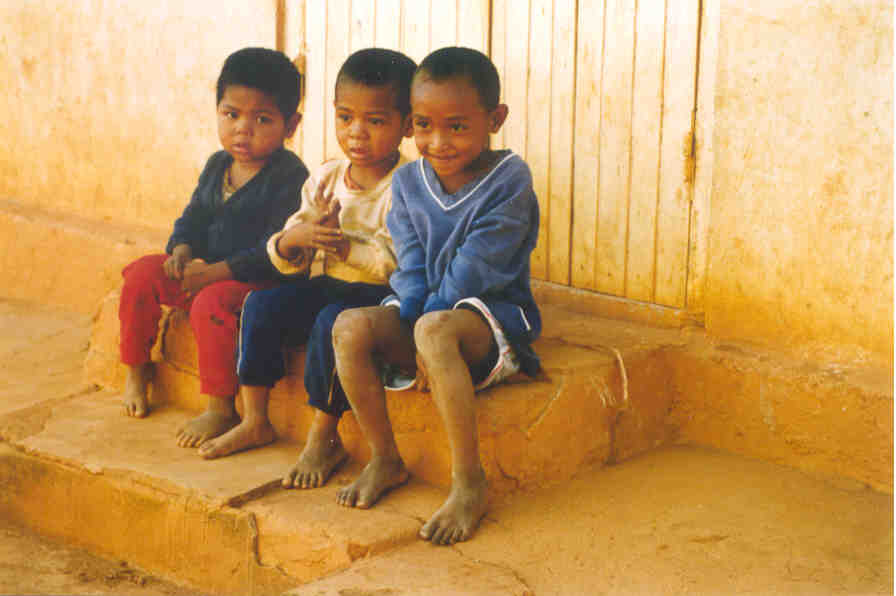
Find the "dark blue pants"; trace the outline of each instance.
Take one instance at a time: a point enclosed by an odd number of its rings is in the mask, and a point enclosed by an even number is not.
[[[389,287],[362,283],[350,283],[324,276],[309,279],[298,279],[276,287],[251,292],[245,301],[242,312],[237,370],[241,385],[271,387],[286,374],[283,348],[306,345],[306,356],[304,382],[309,398],[309,404],[333,416],[340,417],[350,406],[335,372],[335,357],[332,344],[332,328],[338,314],[347,309],[378,305],[390,292]]]

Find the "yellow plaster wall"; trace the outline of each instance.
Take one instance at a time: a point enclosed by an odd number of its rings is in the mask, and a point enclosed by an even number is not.
[[[756,0],[749,2],[730,0],[722,5],[715,96],[714,162],[705,321],[710,334],[793,348],[804,354],[893,363],[893,2],[882,0]]]
[[[0,140],[0,198],[90,218],[141,223],[167,230],[183,209],[207,156],[219,147],[216,132],[214,85],[222,63],[230,52],[248,45],[274,46],[276,39],[276,2],[229,0],[166,0],[115,2],[99,0],[14,0],[0,3]]]

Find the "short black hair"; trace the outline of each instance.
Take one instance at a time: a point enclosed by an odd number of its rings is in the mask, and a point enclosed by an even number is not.
[[[482,104],[488,111],[492,111],[498,106],[500,97],[500,79],[496,68],[490,59],[483,53],[471,48],[451,46],[439,49],[434,51],[424,58],[415,72],[414,80],[423,75],[436,82],[458,77],[466,77],[477,91]]]
[[[334,92],[338,95],[339,84],[349,81],[366,86],[376,87],[391,85],[395,92],[396,109],[404,116],[410,113],[410,84],[417,66],[413,60],[401,52],[382,48],[366,48],[355,52],[347,58],[340,69],[336,79]]]
[[[272,98],[285,119],[289,119],[297,110],[302,98],[302,76],[294,64],[281,52],[261,47],[249,47],[237,51],[228,56],[223,66],[217,82],[216,103],[220,103],[227,86],[240,85],[260,90]]]

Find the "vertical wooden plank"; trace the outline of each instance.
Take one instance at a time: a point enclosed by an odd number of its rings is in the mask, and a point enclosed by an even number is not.
[[[714,104],[720,21],[720,8],[718,2],[707,2],[702,4],[699,27],[700,31],[697,86],[696,143],[697,150],[695,179],[689,227],[690,237],[686,306],[689,313],[702,313],[705,309],[705,290],[708,262],[709,218],[714,160],[713,132],[714,126]]]
[[[548,279],[550,215],[550,175],[551,171],[550,154],[551,124],[551,57],[553,10],[552,0],[530,0],[530,36],[528,106],[530,116],[528,122],[527,161],[532,171],[535,190],[538,197],[541,219],[537,244],[531,258],[531,274],[538,279]]]
[[[456,0],[430,0],[431,13],[430,20],[430,42],[429,49],[430,51],[447,46],[453,46],[457,44],[458,13]]]
[[[402,4],[401,0],[376,0],[375,15],[375,27],[374,46],[396,50],[401,50],[401,18]]]
[[[603,46],[604,26],[604,0],[579,0],[575,119],[574,184],[573,188],[572,265],[571,281],[573,286],[585,289],[595,289],[596,236],[598,209],[599,159],[599,141],[601,114]]]
[[[457,17],[458,29],[456,45],[477,49],[488,55],[489,51],[489,0],[457,0]]]
[[[301,157],[312,172],[323,160],[325,148],[326,124],[326,57],[327,3],[313,0],[305,4],[306,10],[305,16],[307,45],[306,56],[306,87],[305,108],[302,125],[303,138]]]
[[[507,103],[507,76],[506,29],[506,20],[507,0],[491,0],[493,18],[490,27],[490,56],[501,78],[501,102]],[[492,147],[498,149],[507,147],[506,140],[506,123],[491,139]]]
[[[658,191],[660,133],[662,105],[663,58],[665,23],[665,0],[639,0],[638,4],[632,126],[631,190],[628,229],[628,253],[625,288],[627,297],[643,301],[652,301],[654,293],[654,273],[656,214]]]
[[[509,108],[509,114],[504,126],[504,138],[505,146],[520,154],[524,159],[528,159],[527,148],[528,125],[529,45],[529,17],[530,13],[528,0],[507,0],[505,4],[506,12],[495,17],[502,17],[506,24],[505,28],[508,33],[506,37],[506,63],[502,78],[505,102]]]
[[[430,43],[429,31],[430,25],[430,2],[421,0],[405,0],[403,6],[403,17],[402,30],[404,42],[404,52],[418,64],[429,53]]]
[[[324,158],[329,159],[343,157],[335,135],[334,116],[334,93],[335,79],[342,64],[349,54],[350,32],[350,0],[327,0],[326,56],[326,95],[324,115],[326,120]]]
[[[284,0],[282,15],[284,22],[282,27],[283,35],[283,46],[282,50],[290,59],[294,59],[300,52],[304,52],[306,44],[305,35],[305,0]]]
[[[375,6],[376,0],[351,0],[350,5],[350,31],[349,52],[351,53],[360,49],[373,47],[375,38]]]
[[[549,254],[548,279],[553,282],[568,285],[570,280],[572,160],[572,155],[575,99],[574,95],[575,73],[575,0],[553,0],[553,38],[552,43],[550,164],[549,235]]]
[[[305,0],[285,0],[283,6],[282,17],[284,21],[282,28],[283,34],[283,52],[298,65],[306,63],[305,51],[307,46],[305,38]],[[286,144],[300,155],[303,151],[304,126],[299,126],[291,140]],[[303,113],[307,103],[300,103],[298,110]],[[305,91],[307,95],[307,73],[306,71]],[[300,66],[300,69],[307,70],[307,66]]]
[[[660,304],[679,307],[684,306],[686,289],[689,211],[693,181],[692,129],[695,104],[696,67],[699,0],[677,0],[668,4],[666,30],[663,119],[660,176],[660,187],[657,220],[656,292],[655,301]]]
[[[430,5],[429,1],[415,0],[404,0],[402,12],[402,36],[403,42],[402,51],[418,64],[422,61],[429,51]],[[419,153],[412,138],[402,140],[401,152],[411,160],[419,158]]]
[[[624,295],[624,280],[630,166],[632,89],[633,71],[635,0],[607,0],[606,9],[605,46],[603,74],[602,114],[600,140],[599,205],[595,272],[596,286],[599,291],[619,296]]]

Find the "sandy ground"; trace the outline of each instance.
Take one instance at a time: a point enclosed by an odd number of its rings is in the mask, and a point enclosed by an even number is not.
[[[893,499],[855,483],[820,480],[774,464],[698,448],[680,446],[661,449],[612,467],[584,470],[569,483],[533,493],[521,493],[491,509],[473,541],[442,549],[421,542],[356,562],[347,571],[296,589],[296,594],[583,594],[893,594]],[[0,411],[84,391],[81,369],[90,321],[64,313],[0,300]],[[46,539],[0,520],[0,594],[111,594],[139,595],[197,594],[143,573],[123,561],[105,560]],[[384,506],[391,507],[401,498],[384,498]]]
[[[36,595],[81,594],[135,596],[201,596],[201,593],[178,586],[144,573],[122,561],[110,561],[93,556],[81,550],[72,548],[41,537],[26,529],[11,525],[0,518],[0,594],[32,594]]]

